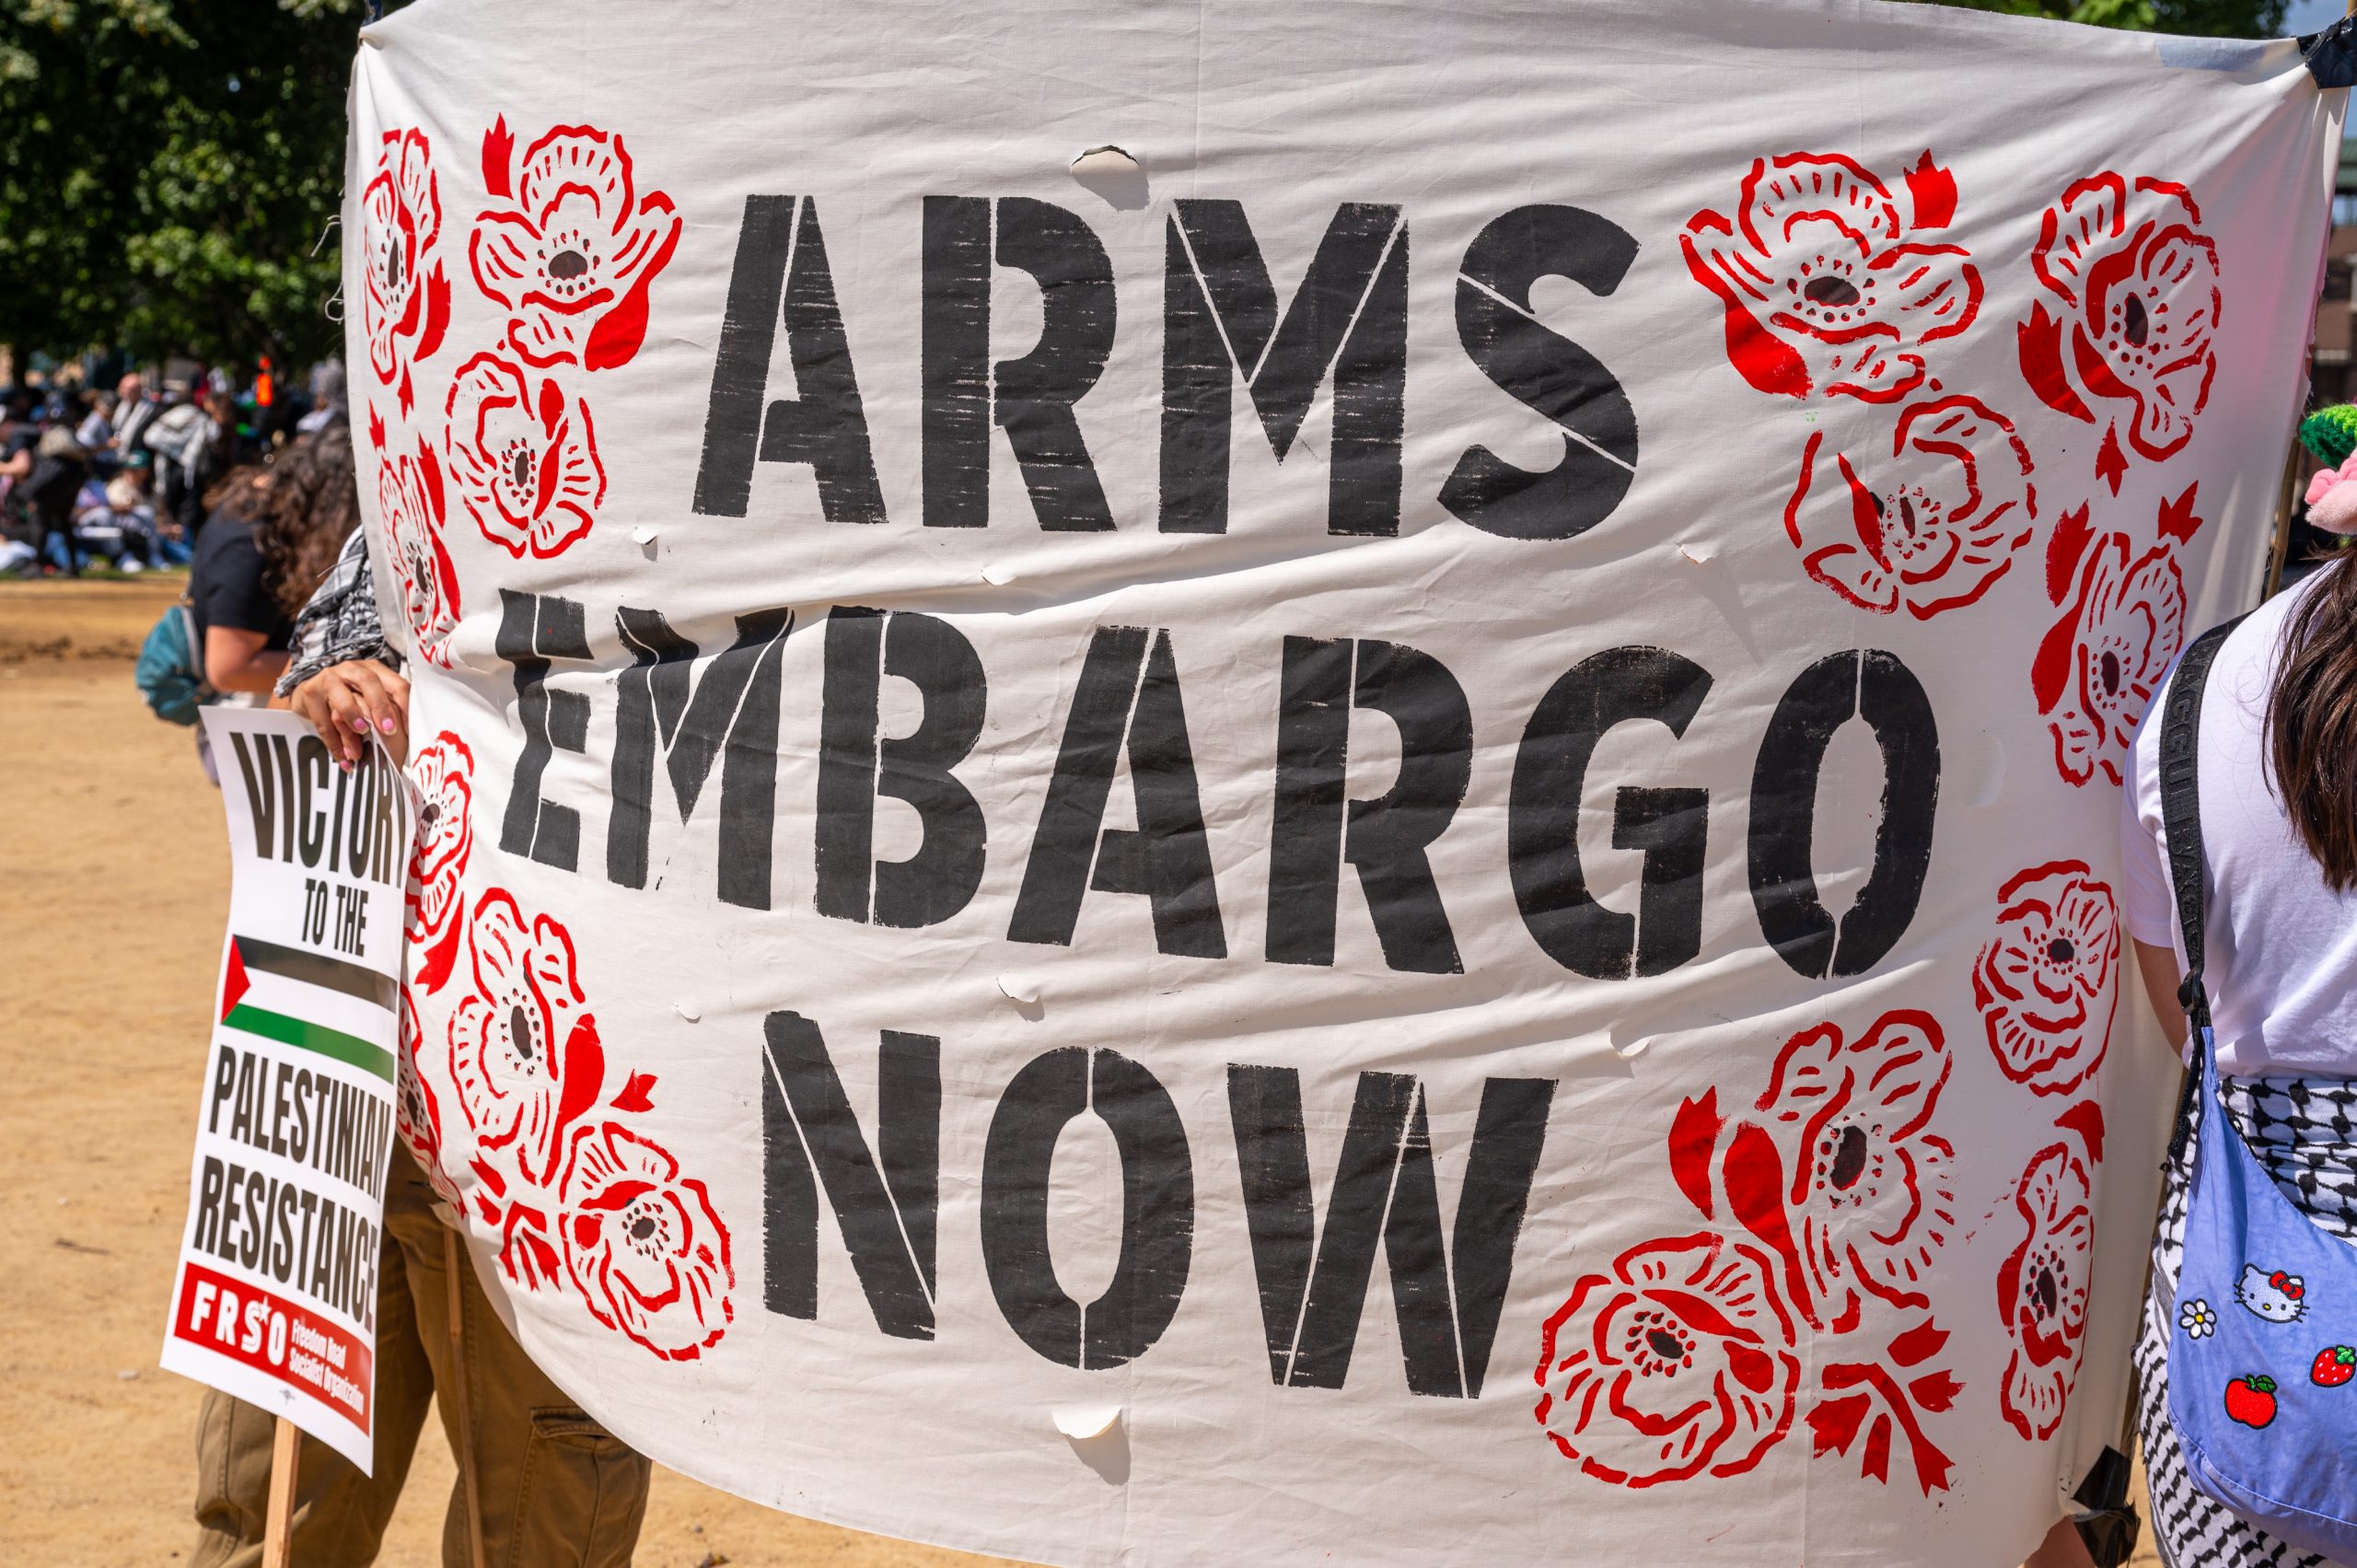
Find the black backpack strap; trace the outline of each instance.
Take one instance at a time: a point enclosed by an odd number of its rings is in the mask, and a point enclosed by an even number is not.
[[[2203,858],[2199,804],[2198,749],[2202,693],[2217,653],[2242,617],[2202,633],[2184,652],[2169,686],[2160,741],[2159,764],[2163,816],[2172,881],[2185,950],[2186,972],[2177,998],[2196,1028],[2208,1023],[2208,1003],[2203,982],[2204,960]]]
[[[2196,1040],[2211,1022],[2204,980],[2204,862],[2200,819],[2198,756],[2201,699],[2216,655],[2243,616],[2202,633],[2185,651],[2170,682],[2163,715],[2159,761],[2163,819],[2172,881],[2185,951],[2186,972],[2177,995]],[[2170,1162],[2182,1160],[2193,1124],[2192,1109],[2200,1092],[2202,1074],[2198,1067],[2186,1074],[2169,1149]]]

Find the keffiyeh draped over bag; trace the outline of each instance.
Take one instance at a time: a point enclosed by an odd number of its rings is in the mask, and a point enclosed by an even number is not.
[[[332,567],[302,610],[295,625],[291,663],[274,689],[282,698],[331,665],[355,659],[374,659],[398,668],[402,660],[385,640],[373,585],[366,528],[357,528],[350,535]]]

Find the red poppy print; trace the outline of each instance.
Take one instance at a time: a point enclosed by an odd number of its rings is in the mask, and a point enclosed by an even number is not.
[[[1534,1412],[1557,1449],[1596,1480],[1639,1488],[1701,1476],[1732,1476],[1749,1470],[1792,1427],[1799,1372],[1792,1319],[1777,1295],[1773,1262],[1754,1247],[1709,1233],[1645,1242],[1620,1255],[1608,1273],[1585,1274],[1545,1325],[1536,1379],[1544,1390]]]
[[[2208,398],[2215,370],[2214,341],[2221,313],[2220,271],[2214,243],[2201,232],[2200,210],[2184,185],[2107,171],[2076,181],[2045,213],[2032,262],[2039,280],[2059,303],[2059,315],[2040,302],[2017,331],[2023,374],[2044,402],[2072,418],[2108,425],[2099,467],[2116,494],[2125,464],[2117,437],[2124,416],[2128,448],[2149,461],[2164,460],[2185,447]]]
[[[1887,614],[1903,606],[1919,620],[1976,602],[2005,574],[2036,526],[2036,499],[2030,454],[2010,422],[1971,396],[1954,395],[1908,407],[1896,421],[1887,460],[1870,449],[1855,464],[1849,451],[1828,449],[1824,432],[1812,433],[1804,450],[1798,482],[1785,510],[1785,528],[1809,575],[1854,606]]]
[[[362,318],[371,371],[380,384],[394,391],[405,414],[412,404],[412,361],[431,356],[438,348],[448,320],[449,291],[439,260],[427,260],[438,238],[442,210],[427,137],[412,130],[385,134],[376,169],[362,195]]]
[[[632,159],[620,136],[590,126],[556,126],[515,158],[503,117],[485,138],[482,163],[488,189],[513,206],[482,213],[470,242],[470,263],[483,294],[511,312],[504,343],[509,352],[536,369],[577,363],[592,371],[627,364],[643,343],[649,312],[649,285],[669,262],[682,223],[664,192],[636,193]]]
[[[691,1360],[722,1338],[733,1317],[734,1277],[728,1236],[702,1181],[680,1177],[677,1160],[660,1146],[612,1121],[581,1126],[574,1135],[563,1183],[560,1225],[566,1273],[598,1321],[666,1360]]]
[[[554,558],[589,530],[607,487],[588,406],[568,395],[552,377],[540,379],[536,391],[518,366],[485,353],[462,366],[449,393],[447,441],[451,482],[484,536],[516,557]]]
[[[466,1120],[485,1150],[511,1149],[526,1180],[541,1185],[553,1181],[564,1131],[597,1101],[603,1083],[604,1052],[575,976],[574,949],[564,927],[544,914],[528,923],[510,893],[493,888],[478,900],[467,932],[474,990],[461,1000],[449,1027],[450,1070]]]
[[[2044,1441],[2058,1430],[2075,1376],[2085,1317],[2093,1230],[2088,1174],[2065,1145],[2057,1144],[2034,1156],[2014,1196],[2025,1232],[1999,1272],[1996,1286],[2000,1319],[2011,1336],[2012,1347],[2000,1396],[2001,1414],[2026,1440]]]
[[[470,858],[472,842],[471,776],[473,762],[470,749],[455,732],[445,730],[412,757],[407,769],[420,803],[413,829],[412,856],[404,898],[405,940],[414,957],[414,981],[428,993],[441,989],[453,971],[464,935],[462,878]]]
[[[1794,153],[1753,162],[1731,216],[1711,209],[1698,213],[1686,224],[1681,242],[1690,273],[1722,301],[1727,352],[1736,368],[1757,390],[1795,397],[1851,396],[1879,403],[1898,401],[1926,381],[1922,345],[1960,333],[1978,315],[1982,281],[1963,248],[1918,238],[1950,220],[1954,203],[1954,182],[1927,160],[1908,177],[1907,214],[1877,176],[1843,156]]]
[[[439,1110],[437,1101],[417,1070],[417,1057],[423,1043],[423,1033],[412,997],[405,988],[401,995],[400,1023],[401,1035],[397,1060],[395,1105],[397,1135],[417,1163],[435,1191],[445,1202],[460,1204],[459,1191],[441,1167]]]
[[[2077,573],[2075,598],[2042,641],[2032,663],[2032,684],[2039,713],[2048,716],[2058,769],[2067,782],[2084,786],[2099,769],[2114,785],[2123,782],[2123,762],[2134,731],[2184,640],[2188,600],[2172,545],[2165,541],[2135,557],[2127,534],[2112,531],[2088,542]]]
[[[1997,1064],[2007,1078],[2042,1096],[2072,1092],[2091,1076],[2105,1056],[2116,1003],[2115,973],[2120,947],[2117,906],[2112,890],[2080,861],[2059,861],[2023,870],[2000,888],[1996,935],[1981,949],[1973,970],[1974,993]]]
[[[1955,1227],[1951,1144],[1925,1129],[1952,1065],[1941,1029],[1929,1014],[1898,1009],[1882,1016],[1864,1035],[1849,1040],[1830,1022],[1795,1034],[1781,1050],[1753,1120],[1738,1127],[1727,1143],[1722,1173],[1732,1214],[1785,1260],[1787,1294],[1817,1325],[1842,1332],[1855,1327],[1863,1311],[1862,1291],[1897,1307],[1924,1307],[1930,1264]]]
[[[425,662],[448,669],[453,662],[448,645],[460,611],[456,571],[441,538],[446,502],[441,468],[431,448],[421,441],[418,452],[384,459],[378,465],[378,499],[389,547],[387,553],[400,591],[413,653]]]

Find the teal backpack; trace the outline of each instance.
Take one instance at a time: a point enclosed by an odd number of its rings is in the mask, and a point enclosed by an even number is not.
[[[200,708],[219,696],[205,680],[195,627],[188,603],[185,599],[168,608],[145,637],[134,668],[134,680],[145,703],[157,717],[181,726],[195,725]]]

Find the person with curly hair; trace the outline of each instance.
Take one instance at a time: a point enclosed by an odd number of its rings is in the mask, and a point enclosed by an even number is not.
[[[266,694],[286,667],[295,619],[359,521],[349,427],[333,426],[291,448],[273,466],[250,465],[232,470],[207,494],[210,516],[197,540],[188,591],[206,679],[219,691]]]

